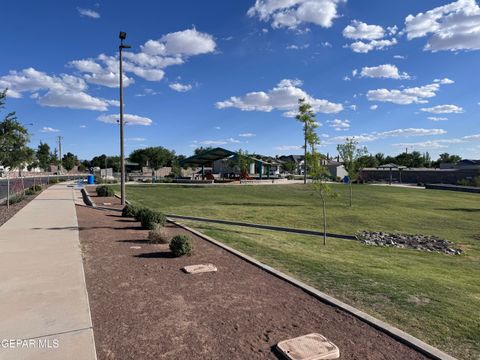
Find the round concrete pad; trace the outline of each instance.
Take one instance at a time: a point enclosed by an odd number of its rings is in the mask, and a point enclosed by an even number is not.
[[[340,355],[338,347],[320,334],[316,333],[312,333],[303,336],[282,341],[277,344],[277,347],[287,359],[296,360],[309,360],[332,359],[337,359]]]
[[[200,264],[196,265],[191,265],[183,267],[182,270],[187,273],[192,274],[208,272],[216,272],[217,268],[212,264]]]

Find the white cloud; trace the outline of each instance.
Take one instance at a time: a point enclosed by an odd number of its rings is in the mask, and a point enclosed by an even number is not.
[[[398,129],[380,132],[376,132],[366,133],[358,135],[350,135],[338,136],[325,140],[325,144],[336,144],[344,141],[348,138],[355,138],[358,142],[362,143],[375,141],[381,139],[399,137],[404,137],[408,138],[411,137],[434,136],[443,135],[447,133],[444,129],[436,129],[414,128],[408,128],[404,129]]]
[[[40,132],[45,133],[59,132],[61,130],[50,127],[43,127],[40,131]]]
[[[414,15],[408,15],[405,19],[405,31],[409,40],[422,37],[430,36],[423,50],[428,50],[433,52],[445,50],[455,51],[462,50],[480,50],[480,9],[475,0],[457,0],[457,1]]]
[[[74,109],[84,109],[102,111],[107,111],[109,105],[107,101],[102,99],[96,98],[84,92],[66,91],[59,91],[53,90],[48,92],[38,100],[38,103],[43,106],[56,107],[62,107]]]
[[[124,59],[123,66],[124,70],[123,85],[128,86],[135,81],[126,74],[133,74],[148,81],[159,81],[163,79],[165,75],[164,69],[169,66],[178,65],[185,63],[189,57],[197,55],[215,52],[216,44],[212,35],[200,32],[194,28],[166,34],[157,40],[149,40],[140,46],[140,52],[127,51],[123,52]],[[112,56],[102,54],[96,59],[84,59],[71,61],[68,65],[83,73],[83,77],[87,82],[110,87],[119,87],[119,62],[118,55]]]
[[[287,50],[300,50],[309,48],[310,45],[308,44],[299,45],[291,44],[286,47]]]
[[[182,84],[177,82],[175,83],[169,84],[169,87],[174,90],[178,92],[186,92],[192,89],[192,85],[188,84]]]
[[[240,137],[254,137],[257,135],[253,133],[241,133],[237,135]]]
[[[148,126],[152,124],[152,120],[146,117],[142,117],[137,115],[129,114],[124,114],[124,121],[126,125],[137,125]],[[96,119],[98,120],[105,123],[118,124],[119,114],[113,114],[107,115],[103,114],[105,115],[101,115]]]
[[[83,128],[87,128],[87,126],[85,125],[81,125],[78,127]]]
[[[446,121],[449,119],[445,117],[434,117],[432,116],[427,118],[430,120],[435,121]]]
[[[398,147],[403,149],[408,147],[409,148],[415,149],[432,150],[436,149],[447,148],[449,143],[449,142],[444,141],[440,140],[428,140],[423,142],[403,143],[393,144],[393,146]]]
[[[480,140],[480,134],[476,134],[472,135],[464,136],[463,139],[469,141],[475,141]]]
[[[406,59],[406,56],[400,55],[394,55],[394,58],[397,59]]]
[[[333,119],[335,120],[330,120],[326,122],[329,124],[330,128],[331,127],[337,131],[347,131],[350,127],[350,122],[351,121],[347,120]]]
[[[342,104],[333,103],[323,99],[317,99],[309,95],[303,90],[299,88],[303,83],[297,79],[284,79],[277,84],[273,89],[267,92],[261,91],[248,93],[240,97],[233,96],[226,100],[215,103],[218,109],[231,108],[229,107],[237,108],[243,111],[257,111],[270,112],[274,109],[284,111],[284,116],[293,117],[296,115],[298,107],[298,99],[303,98],[310,104],[315,112],[322,113],[337,113],[343,110]]]
[[[84,16],[96,19],[100,18],[100,14],[97,12],[93,10],[89,9],[81,8],[77,8],[78,11],[81,16]]]
[[[385,36],[385,32],[382,26],[376,25],[369,25],[363,22],[357,20],[353,20],[350,25],[345,27],[342,33],[345,38],[357,40],[361,39],[366,40],[374,40],[382,38]]]
[[[124,139],[127,141],[138,142],[142,142],[146,141],[146,138],[140,137],[132,137]]]
[[[357,20],[353,20],[350,25],[346,26],[342,32],[344,37],[348,39],[357,40],[354,42],[343,47],[349,48],[356,53],[367,53],[373,50],[381,50],[397,44],[397,40],[395,38],[389,39],[385,39],[386,35],[394,36],[397,31],[397,27],[387,27],[386,31],[382,26],[376,25],[370,25]]]
[[[199,144],[204,145],[210,146],[211,145],[216,145],[216,146],[229,144],[229,143],[233,144],[237,144],[242,142],[238,140],[231,137],[232,138],[217,140],[206,140],[198,142]]]
[[[193,28],[164,35],[160,40],[164,44],[166,53],[177,55],[184,55],[188,56],[211,53],[215,51],[216,45],[212,35],[205,33],[198,32],[195,28]]]
[[[376,105],[371,105],[370,108],[372,110],[377,110],[378,109],[378,105],[374,104]]]
[[[433,83],[418,87],[404,88],[400,90],[394,89],[393,90],[383,89],[369,90],[367,93],[367,99],[371,101],[390,102],[397,104],[405,105],[415,103],[427,103],[429,98],[435,97],[437,92],[440,90],[440,85],[444,83],[440,82],[435,82]]]
[[[410,79],[410,76],[406,72],[400,73],[398,69],[395,65],[389,64],[378,65],[380,66],[368,67],[363,67],[360,74],[361,77],[378,78],[404,79]]]
[[[337,5],[345,0],[256,0],[255,5],[250,8],[247,13],[251,17],[257,16],[261,20],[266,22],[270,21],[273,28],[285,28],[295,29],[301,25],[307,23],[311,23],[326,28],[331,27],[334,19],[338,17],[337,10]]]
[[[345,47],[350,48],[357,53],[367,53],[373,50],[382,50],[397,44],[397,40],[394,38],[390,40],[386,39],[380,40],[372,40],[368,42],[361,41],[357,41],[345,46]]]
[[[444,105],[438,105],[433,107],[427,108],[421,108],[420,110],[424,112],[427,112],[437,114],[458,113],[462,113],[464,112],[463,108],[456,105],[448,104]]]
[[[240,143],[242,142],[238,140],[233,138],[228,138],[226,141],[230,143]]]
[[[295,151],[303,149],[303,147],[302,146],[294,145],[282,145],[274,147],[275,150],[282,151]]]
[[[214,129],[219,130],[221,130],[221,127],[219,126],[215,126]]]
[[[206,145],[217,145],[215,146],[224,145],[228,143],[228,142],[224,140],[207,140],[199,142],[199,144]]]
[[[37,100],[40,105],[54,107],[63,107],[75,109],[86,109],[91,110],[106,111],[110,105],[115,105],[114,101],[93,97],[86,92],[87,86],[85,80],[76,76],[65,74],[61,74],[57,76],[44,73],[33,68],[29,68],[19,71],[11,71],[6,75],[0,77],[0,88],[9,88],[8,97],[21,98],[23,93],[27,92],[30,93],[32,98]]]

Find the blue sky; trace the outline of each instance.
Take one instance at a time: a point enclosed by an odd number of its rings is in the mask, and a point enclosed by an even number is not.
[[[397,154],[405,149],[431,153],[435,157],[442,152],[456,153],[466,158],[480,158],[480,144],[478,72],[480,41],[480,6],[475,0],[442,1],[318,0],[156,1],[16,1],[3,2],[1,17],[3,28],[0,39],[3,49],[0,59],[0,88],[10,88],[7,110],[14,111],[33,134],[31,146],[36,147],[41,140],[54,146],[57,135],[64,138],[63,151],[71,151],[83,159],[104,153],[118,154],[118,127],[115,123],[118,116],[118,31],[127,31],[127,43],[133,47],[125,55],[125,100],[127,153],[138,147],[161,145],[189,156],[197,146],[218,146],[269,155],[301,153],[301,126],[294,118],[297,98],[304,95],[316,111],[323,152],[335,154],[336,144],[353,135],[373,153]]]

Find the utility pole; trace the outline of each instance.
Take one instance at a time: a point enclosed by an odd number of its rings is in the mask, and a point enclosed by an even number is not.
[[[119,121],[120,129],[120,157],[121,179],[121,205],[124,206],[126,202],[125,199],[125,170],[124,147],[124,123],[123,114],[124,110],[123,105],[123,82],[122,59],[122,50],[130,48],[132,47],[123,43],[126,38],[126,32],[120,32],[119,35],[121,42],[119,46],[119,68],[120,96],[120,117]]]
[[[62,144],[63,138],[62,136],[58,136],[57,138],[58,144],[59,156],[59,160],[60,164],[59,166],[61,172],[62,164]]]

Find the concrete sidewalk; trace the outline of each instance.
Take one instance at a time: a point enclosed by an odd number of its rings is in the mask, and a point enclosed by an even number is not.
[[[35,359],[68,359],[89,360],[96,359],[94,339],[79,240],[78,226],[74,201],[77,191],[65,183],[53,186],[44,191],[0,228],[0,360]]]

